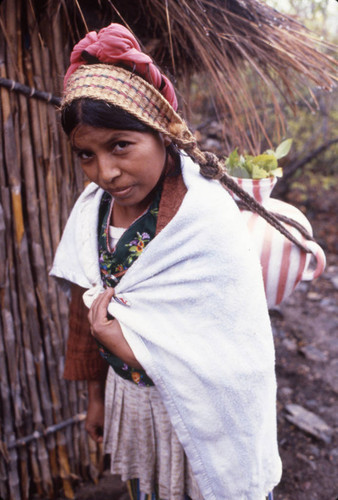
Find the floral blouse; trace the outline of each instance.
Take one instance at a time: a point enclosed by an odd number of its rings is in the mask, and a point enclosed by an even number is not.
[[[98,246],[100,270],[103,283],[105,287],[115,287],[128,269],[141,254],[144,249],[155,236],[158,210],[161,194],[161,189],[158,189],[154,199],[148,210],[132,223],[130,227],[126,230],[116,244],[115,248],[110,248],[109,241],[109,224],[111,216],[113,204],[113,200],[110,194],[105,192],[102,197],[99,212],[98,237]],[[131,381],[140,386],[150,386],[154,385],[144,370],[140,370],[130,367],[119,358],[106,349],[102,344],[98,343],[100,353],[103,357],[113,368],[115,372],[123,378]]]

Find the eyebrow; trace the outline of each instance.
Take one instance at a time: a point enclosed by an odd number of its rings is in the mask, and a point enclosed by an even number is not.
[[[71,147],[74,152],[86,151],[90,151],[90,149],[88,148],[81,148],[71,143]]]
[[[122,137],[126,134],[127,134],[134,131],[132,131],[127,130],[115,131],[112,128],[112,134],[110,138],[105,142],[102,144],[105,146],[109,145],[113,140],[118,140],[122,135]],[[70,141],[72,149],[74,152],[83,151],[90,151],[90,147],[91,146],[82,148],[75,145],[71,142]]]

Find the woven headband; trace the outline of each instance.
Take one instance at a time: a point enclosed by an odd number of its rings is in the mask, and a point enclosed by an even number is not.
[[[88,98],[106,101],[128,112],[153,129],[164,134],[172,139],[175,144],[187,152],[194,160],[199,162],[201,169],[201,173],[204,177],[212,179],[220,179],[223,185],[239,196],[251,210],[259,214],[295,244],[307,253],[311,252],[298,241],[296,237],[285,228],[274,215],[270,213],[237,185],[226,173],[222,164],[214,154],[207,152],[202,153],[197,146],[196,141],[183,119],[177,114],[166,99],[150,84],[136,75],[122,68],[112,65],[97,64],[81,66],[69,77],[62,102],[61,109],[68,105],[75,99]]]
[[[86,98],[101,100],[121,108],[155,130],[169,136],[180,148],[194,148],[196,140],[184,121],[174,110],[167,100],[150,84],[140,77],[122,68],[112,65],[98,64],[80,66],[69,78],[67,84],[61,105],[61,109],[77,99]]]

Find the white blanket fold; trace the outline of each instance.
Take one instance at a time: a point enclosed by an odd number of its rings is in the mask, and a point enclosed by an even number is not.
[[[146,248],[115,289],[116,296],[126,302],[112,300],[108,310],[120,323],[125,337],[139,361],[153,380],[162,397],[173,425],[189,459],[205,500],[261,500],[279,482],[281,471],[276,435],[276,387],[274,371],[274,350],[259,261],[237,207],[224,189],[215,181],[209,181],[200,176],[197,166],[189,159],[183,158],[183,177],[188,191],[177,214]],[[97,252],[97,213],[102,190],[91,184],[80,197],[70,217],[56,255],[51,274],[90,289],[83,297],[88,307],[102,289]]]

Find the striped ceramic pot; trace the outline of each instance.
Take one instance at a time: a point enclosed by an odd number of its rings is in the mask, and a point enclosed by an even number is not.
[[[321,247],[315,242],[305,240],[298,230],[289,225],[285,224],[289,231],[305,246],[311,249],[314,255],[306,253],[291,242],[261,217],[247,210],[242,210],[242,214],[245,219],[260,257],[268,306],[272,307],[278,304],[292,292],[301,280],[309,281],[319,276],[324,270],[326,262],[325,255]],[[256,180],[233,178],[242,188],[250,194],[268,210],[272,212],[284,215],[298,222],[312,235],[312,228],[304,214],[291,205],[276,199],[270,198],[271,192],[277,180],[275,177]]]

